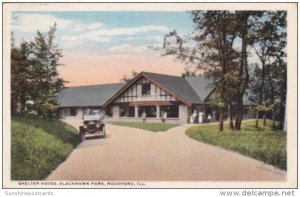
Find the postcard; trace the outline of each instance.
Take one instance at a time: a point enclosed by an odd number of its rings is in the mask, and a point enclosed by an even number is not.
[[[297,3],[64,3],[3,3],[3,188],[297,188],[297,25]]]

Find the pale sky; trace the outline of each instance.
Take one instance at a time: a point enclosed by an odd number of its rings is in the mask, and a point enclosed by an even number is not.
[[[189,13],[183,12],[127,12],[123,11],[117,12],[101,11],[103,12],[12,12],[12,27],[16,40],[16,44],[23,40],[29,40],[33,38],[37,30],[43,32],[47,32],[56,21],[57,25],[56,40],[63,52],[64,57],[60,60],[65,66],[59,68],[60,75],[66,80],[70,82],[66,86],[73,86],[94,84],[115,83],[119,82],[123,75],[130,75],[131,71],[146,71],[180,76],[184,71],[185,66],[177,61],[172,57],[161,57],[159,52],[149,49],[148,46],[155,45],[162,46],[163,42],[163,36],[176,28],[180,35],[185,35],[193,31],[193,24]]]

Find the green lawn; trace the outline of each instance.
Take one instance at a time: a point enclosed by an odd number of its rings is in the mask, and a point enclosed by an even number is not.
[[[267,126],[263,126],[261,120],[260,122],[259,129],[255,128],[255,121],[246,121],[248,122],[243,122],[241,131],[231,131],[227,129],[229,125],[225,125],[226,128],[224,132],[218,132],[218,124],[205,125],[193,127],[187,130],[186,133],[189,137],[202,142],[214,145],[219,146],[226,149],[238,152],[245,155],[286,170],[287,166],[286,136],[286,133],[281,131],[273,131],[271,126],[273,122],[269,121],[267,122]]]
[[[62,162],[66,159],[73,149],[80,141],[80,139],[77,133],[76,129],[58,120],[46,120],[34,115],[30,115],[26,116],[20,116],[12,117],[11,132],[11,180],[43,180]]]
[[[171,128],[178,126],[177,124],[161,123],[149,123],[131,122],[110,122],[110,124],[121,126],[136,128],[137,128],[150,131],[157,132],[161,131],[165,131]]]

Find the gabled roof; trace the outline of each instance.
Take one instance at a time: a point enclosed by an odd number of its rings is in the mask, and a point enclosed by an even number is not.
[[[203,103],[206,99],[214,89],[215,87],[215,83],[213,83],[213,81],[208,79],[203,76],[199,76],[195,77],[187,77],[185,78],[189,84],[196,93],[199,98]]]
[[[126,84],[124,83],[118,83],[114,84],[110,84],[96,85],[85,86],[71,87],[63,89],[58,95],[57,97],[57,101],[60,107],[72,107],[79,106],[84,107],[101,106],[109,99],[114,95]]]
[[[104,104],[104,107],[110,104],[129,88],[133,84],[142,77],[144,77],[152,83],[163,89],[165,91],[175,97],[177,100],[182,102],[189,106],[193,104],[198,104],[203,103],[205,98],[210,94],[213,89],[208,87],[209,81],[205,81],[206,79],[200,76],[194,78],[202,78],[197,80],[195,80],[183,78],[181,77],[162,74],[153,73],[147,72],[142,72],[139,74],[124,86],[110,99]],[[202,82],[206,84],[202,85],[200,84],[200,88],[195,89],[192,87],[197,87],[197,83],[202,83]],[[207,88],[210,89],[203,90]],[[201,99],[203,96],[203,100]]]
[[[189,103],[190,104],[201,103],[201,99],[200,99],[195,91],[188,82],[185,78],[174,76],[159,74],[154,73],[144,72],[144,76],[148,77],[147,78],[156,82],[167,89],[168,90],[176,95],[183,100]]]
[[[170,94],[179,101],[189,106],[193,104],[198,104],[205,103],[207,98],[213,92],[215,88],[215,84],[211,81],[202,76],[192,77],[186,77],[184,78],[176,76],[146,72],[141,72],[135,77],[126,84],[124,83],[107,84],[99,85],[82,86],[65,88],[59,93],[57,97],[57,101],[60,107],[84,107],[101,106],[105,107],[111,103],[115,100],[130,87],[135,83],[142,77],[146,78],[147,80],[161,88],[165,91]],[[256,105],[254,102],[250,101],[245,94],[244,99],[244,105]]]

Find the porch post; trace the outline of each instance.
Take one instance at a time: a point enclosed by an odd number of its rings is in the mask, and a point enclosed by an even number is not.
[[[119,106],[117,105],[112,107],[112,111],[113,115],[112,114],[113,118],[117,119],[118,118],[119,118],[120,113],[119,115],[120,111]]]
[[[158,105],[156,105],[156,118],[158,118],[159,120],[160,116],[160,106]]]
[[[138,118],[138,106],[134,106],[135,108],[135,118]]]

